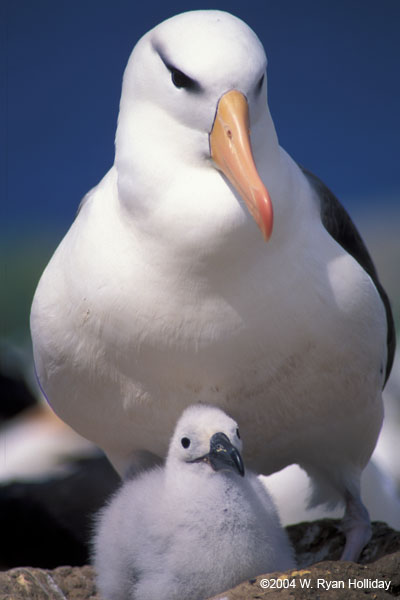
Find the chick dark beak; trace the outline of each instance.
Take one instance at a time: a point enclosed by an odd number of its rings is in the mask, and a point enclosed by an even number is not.
[[[218,432],[213,435],[210,440],[210,451],[207,457],[211,466],[215,471],[224,470],[230,470],[238,473],[243,477],[245,473],[244,464],[241,456],[239,452],[232,444],[227,436],[223,432]]]

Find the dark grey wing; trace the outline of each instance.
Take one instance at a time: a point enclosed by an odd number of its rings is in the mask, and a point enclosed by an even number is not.
[[[316,176],[302,167],[300,167],[311,185],[315,190],[321,200],[321,219],[325,228],[329,233],[364,269],[369,274],[377,289],[384,305],[387,319],[387,346],[388,354],[387,359],[385,383],[389,377],[393,363],[396,343],[395,334],[394,321],[389,299],[379,279],[375,266],[367,249],[359,233],[347,212],[340,202],[324,183]]]

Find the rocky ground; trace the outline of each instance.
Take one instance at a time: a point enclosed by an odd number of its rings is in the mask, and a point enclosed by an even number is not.
[[[367,597],[371,600],[381,600],[400,597],[400,532],[395,532],[382,523],[373,523],[373,537],[363,552],[360,563],[342,562],[336,560],[340,554],[343,544],[343,536],[337,531],[337,521],[325,519],[316,522],[299,524],[288,528],[289,534],[296,549],[298,564],[298,570],[260,576],[218,596],[214,600],[258,600],[266,598],[284,600],[288,598],[314,600],[357,599]],[[26,566],[0,572],[0,600],[101,600],[95,589],[93,569],[89,566],[77,567],[59,567],[53,570],[34,568]]]

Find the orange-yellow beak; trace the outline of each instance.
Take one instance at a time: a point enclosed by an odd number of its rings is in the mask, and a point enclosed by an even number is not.
[[[210,141],[211,156],[216,164],[239,193],[245,202],[249,211],[261,230],[266,241],[270,238],[273,226],[273,210],[270,196],[257,171],[254,161],[251,147],[249,127],[249,112],[247,100],[243,94],[236,90],[231,90],[221,97],[218,104],[215,120],[209,137]]]

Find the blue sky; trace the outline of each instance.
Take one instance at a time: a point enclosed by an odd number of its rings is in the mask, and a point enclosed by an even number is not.
[[[2,76],[2,127],[8,112],[8,133],[6,143],[2,142],[2,192],[7,201],[3,223],[16,236],[28,227],[31,232],[67,228],[83,195],[100,179],[113,162],[114,140],[122,74],[131,49],[140,36],[163,19],[183,10],[199,8],[221,8],[240,16],[256,31],[265,46],[269,60],[269,93],[271,109],[281,143],[294,158],[318,174],[343,199],[352,205],[378,196],[386,201],[398,197],[400,191],[398,140],[400,129],[399,105],[400,69],[400,2],[395,0],[275,0],[260,2],[220,2],[216,5],[189,1],[169,3],[159,2],[140,3],[129,0],[2,0],[2,35],[8,54],[0,65]],[[3,77],[7,69],[6,87]]]

